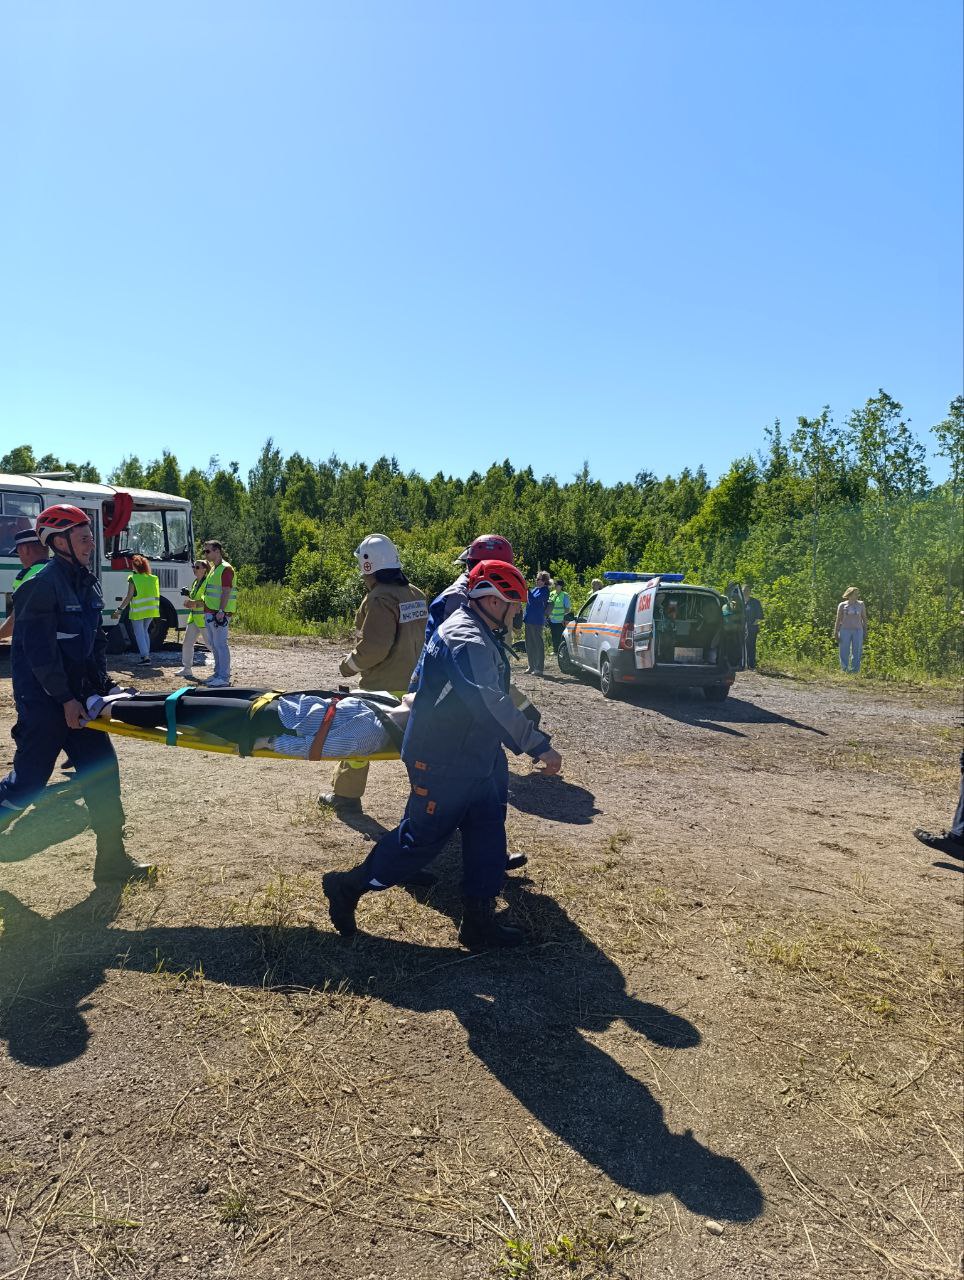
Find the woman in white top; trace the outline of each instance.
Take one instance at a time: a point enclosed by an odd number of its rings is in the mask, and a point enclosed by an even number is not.
[[[859,672],[864,641],[867,629],[867,617],[864,603],[859,597],[859,589],[850,585],[843,594],[843,598],[837,608],[834,631],[834,638],[838,642],[839,656],[842,671],[854,673]]]

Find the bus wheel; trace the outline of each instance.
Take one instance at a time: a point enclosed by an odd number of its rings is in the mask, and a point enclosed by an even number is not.
[[[169,630],[177,628],[176,618],[167,599],[162,599],[160,616],[151,620],[149,627],[149,639],[151,651],[160,651],[164,644]]]
[[[126,627],[124,623],[120,622],[106,628],[107,644],[107,653],[114,656],[127,652],[130,646]]]

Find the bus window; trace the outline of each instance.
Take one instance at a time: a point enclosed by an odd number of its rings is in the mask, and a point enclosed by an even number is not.
[[[167,554],[170,559],[179,560],[186,560],[190,558],[191,550],[189,543],[187,511],[182,509],[169,509],[164,512],[167,540]]]
[[[165,541],[162,511],[134,510],[131,515],[126,533],[121,535],[124,551],[128,554],[140,554],[150,559],[161,559],[165,553]]]
[[[15,555],[14,537],[16,533],[33,525],[42,508],[39,496],[12,492],[7,492],[0,495],[0,555],[10,557]]]

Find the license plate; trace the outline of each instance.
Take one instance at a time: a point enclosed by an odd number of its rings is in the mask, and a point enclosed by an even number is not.
[[[701,663],[703,660],[703,650],[700,648],[676,647],[674,654],[674,660],[678,663]]]

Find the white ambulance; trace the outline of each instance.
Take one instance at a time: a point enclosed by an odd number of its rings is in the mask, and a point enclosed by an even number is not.
[[[89,515],[96,540],[92,569],[101,581],[104,597],[104,626],[108,629],[109,650],[117,654],[134,646],[126,620],[117,623],[110,615],[127,591],[132,554],[143,554],[160,580],[161,615],[151,623],[151,649],[158,650],[169,632],[186,626],[187,616],[181,592],[193,583],[193,534],[190,501],[177,496],[144,490],[70,481],[53,475],[0,474],[0,624],[9,612],[13,580],[21,567],[14,548],[15,533],[33,525],[41,510],[58,502],[77,506]]]

